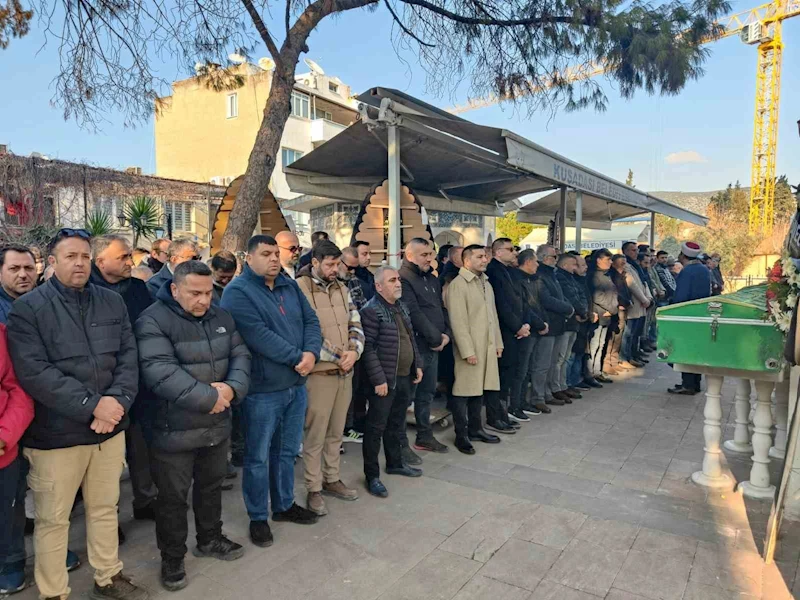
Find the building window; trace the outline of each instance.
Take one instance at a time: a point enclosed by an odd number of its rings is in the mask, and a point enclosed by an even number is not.
[[[335,94],[339,94],[339,88],[338,84],[331,82],[329,82],[329,91]]]
[[[310,97],[306,94],[295,91],[293,90],[291,100],[291,114],[296,117],[308,119],[310,113],[309,109],[310,103]]]
[[[227,95],[226,112],[226,118],[230,119],[238,117],[238,93],[235,93]]]
[[[427,211],[428,220],[428,224],[431,226],[439,226],[439,213],[435,211]]]
[[[462,214],[461,219],[463,226],[473,226],[480,227],[482,224],[482,217],[479,215],[466,214]]]
[[[315,108],[315,119],[324,119],[329,121],[333,121],[332,114],[331,112],[322,110],[317,108],[316,110]]]
[[[302,157],[304,153],[300,151],[287,148],[282,148],[281,151],[282,163],[284,167],[289,165],[297,160]]]
[[[194,232],[193,204],[189,202],[165,202],[166,214],[171,214],[173,231]]]

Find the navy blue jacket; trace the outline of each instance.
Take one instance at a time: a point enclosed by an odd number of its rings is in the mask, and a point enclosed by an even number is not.
[[[146,282],[146,284],[152,298],[156,298],[161,287],[166,283],[171,283],[172,281],[173,275],[166,263],[164,266]]]
[[[225,287],[221,304],[234,318],[238,330],[252,354],[250,393],[263,393],[281,391],[305,383],[305,378],[300,376],[293,368],[301,361],[303,352],[311,352],[318,361],[322,343],[321,328],[316,314],[295,281],[282,273],[276,278],[273,290],[266,285],[265,279],[255,273],[246,265],[241,275]]]
[[[706,266],[698,262],[685,266],[678,275],[676,283],[676,290],[671,300],[672,304],[705,298],[711,296],[711,273]]]
[[[1,286],[0,289],[0,323],[6,324],[8,317],[14,302],[14,299],[10,296],[7,293]]]
[[[359,266],[355,269],[355,276],[361,281],[362,287],[366,301],[370,300],[375,296],[376,292],[373,273],[367,268]]]

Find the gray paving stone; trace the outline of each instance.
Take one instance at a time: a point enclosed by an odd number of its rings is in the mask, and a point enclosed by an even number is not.
[[[614,551],[578,540],[573,540],[567,547],[545,577],[545,580],[553,581],[569,587],[602,597],[606,595],[618,573],[624,563],[627,553]]]
[[[658,489],[664,474],[664,470],[649,466],[640,464],[632,464],[629,460],[618,472],[611,484],[615,485],[649,492],[654,492]]]
[[[583,524],[574,538],[596,545],[605,547],[611,550],[626,552],[631,549],[638,532],[638,526],[627,523],[590,517]]]
[[[588,460],[591,454],[591,451],[582,461],[576,465],[570,473],[571,476],[587,480],[608,483],[612,481],[617,474],[622,465],[622,461],[618,464],[605,464]]]
[[[573,538],[586,519],[587,515],[550,506],[542,506],[537,512],[534,517],[517,530],[514,537],[530,542],[561,549],[565,548]]]
[[[722,522],[718,523],[699,521],[692,521],[680,515],[649,509],[646,513],[641,523],[645,527],[679,535],[696,538],[703,541],[716,543],[720,539],[727,537],[735,537],[737,532],[736,528]]]
[[[284,562],[279,569],[273,570],[269,575],[270,581],[301,591],[309,592],[319,586],[330,577],[349,568],[356,560],[364,555],[364,551],[360,548],[342,540],[327,537],[310,546],[291,560]],[[313,577],[308,576],[313,573]]]
[[[457,531],[441,544],[440,549],[449,552],[480,562],[487,562],[502,545],[520,528],[522,521],[507,519],[497,516],[485,515],[480,513],[467,522]]]
[[[760,595],[763,581],[763,563],[760,556],[755,553],[732,550],[728,547],[718,544],[700,543],[697,550],[690,577],[691,581],[705,585],[714,586],[727,590],[741,592],[753,595]]]
[[[637,524],[644,518],[647,509],[645,507],[631,506],[606,497],[599,496],[594,498],[563,492],[555,504],[559,507],[598,518],[623,522]]]
[[[453,600],[484,600],[488,598],[495,600],[527,600],[531,594],[529,590],[513,586],[497,580],[484,577],[479,574],[469,581],[455,596]]]
[[[543,580],[532,594],[529,600],[597,600],[598,596],[574,589],[551,581]]]
[[[686,558],[693,561],[699,543],[697,539],[688,537],[675,535],[642,527],[638,533],[632,549],[643,552],[651,553],[655,553]]]
[[[605,600],[649,600],[645,597],[625,591],[614,588],[613,587],[605,598]]]
[[[455,595],[473,576],[482,564],[442,550],[436,550],[397,581],[381,596],[381,600],[451,600]]]
[[[628,555],[622,568],[613,583],[614,587],[633,593],[637,593],[653,600],[681,600],[687,583],[692,562],[692,557],[670,554],[643,552],[633,548]]]
[[[501,547],[479,572],[480,575],[501,581],[528,590],[534,590],[538,584],[560,555],[561,550],[512,538]]]
[[[590,496],[595,496],[602,490],[603,484],[570,475],[535,468],[516,466],[509,471],[508,477],[515,480],[529,482],[555,489]]]
[[[558,498],[560,491],[528,482],[521,482],[501,477],[485,474],[476,476],[474,471],[451,465],[448,465],[431,476],[463,486],[474,488],[525,500],[533,501],[538,503],[547,504]]]
[[[725,590],[719,587],[700,584],[689,580],[682,600],[757,600],[763,597],[754,595],[746,594],[734,591]],[[774,600],[765,596],[764,600]]]

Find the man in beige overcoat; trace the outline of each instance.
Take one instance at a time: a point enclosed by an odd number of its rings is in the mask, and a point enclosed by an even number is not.
[[[496,311],[493,289],[485,273],[489,260],[486,250],[480,244],[465,247],[462,254],[463,265],[458,274],[449,285],[446,301],[446,306],[450,316],[454,344],[455,378],[453,389],[452,408],[456,433],[455,447],[464,454],[474,454],[475,450],[470,441],[480,441],[488,443],[500,443],[499,438],[484,431],[481,419],[482,396],[489,407],[499,405],[500,399],[499,393],[500,387],[498,360],[503,351],[503,343]]]

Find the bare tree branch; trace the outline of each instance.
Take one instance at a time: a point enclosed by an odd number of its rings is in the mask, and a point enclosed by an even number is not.
[[[256,29],[276,63],[277,65],[281,60],[280,52],[277,47],[263,20],[251,0],[241,0],[251,18]]]
[[[388,1],[385,1],[385,5],[390,13],[394,21],[400,28],[403,32],[414,40],[421,45],[426,47],[433,48],[436,46],[434,44],[430,44],[422,40],[406,27],[396,14]]]

